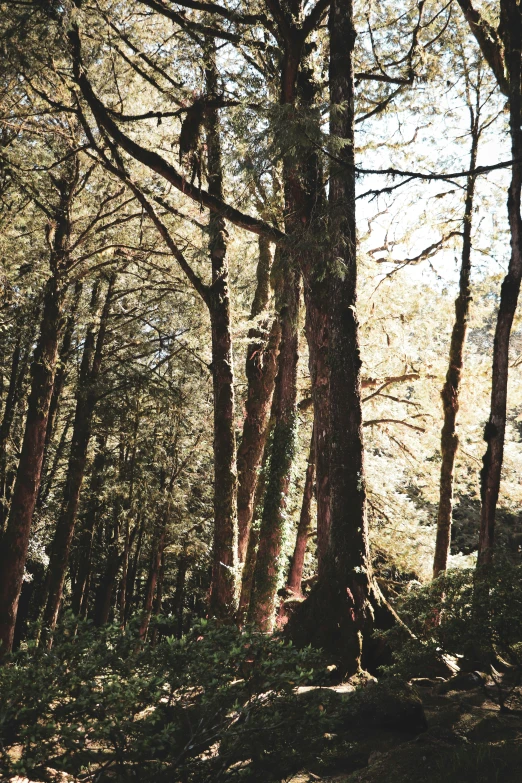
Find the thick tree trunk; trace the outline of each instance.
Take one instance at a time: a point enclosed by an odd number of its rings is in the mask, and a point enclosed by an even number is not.
[[[300,517],[292,560],[287,581],[287,589],[297,596],[301,596],[301,586],[305,556],[312,524],[311,508],[314,491],[315,469],[316,454],[315,453],[316,443],[315,424],[311,438],[308,461],[304,486]]]
[[[32,381],[22,450],[6,529],[3,536],[0,557],[0,656],[11,649],[19,597],[21,589],[33,512],[35,506],[41,473],[47,417],[52,389],[62,317],[63,288],[54,274],[47,283],[40,334],[32,366]]]
[[[234,616],[237,603],[237,481],[234,385],[229,284],[228,280],[227,235],[225,220],[213,212],[209,222],[209,245],[212,268],[212,285],[208,295],[208,305],[210,314],[212,335],[212,365],[214,400],[214,527],[213,560],[209,610],[211,615],[227,620]],[[219,116],[217,108],[207,110],[208,190],[211,195],[223,199],[223,181]],[[208,95],[218,95],[218,80],[215,59],[215,45],[213,41],[207,45],[206,83]]]
[[[473,204],[476,177],[471,174],[467,180],[465,207],[463,226],[463,237],[459,291],[459,295],[455,302],[455,319],[450,343],[449,362],[445,383],[441,394],[443,403],[444,419],[441,437],[441,460],[440,491],[433,573],[434,578],[447,568],[451,537],[455,456],[458,448],[458,436],[456,430],[456,424],[459,407],[459,397],[471,296],[470,278],[471,270],[471,239]],[[480,132],[479,125],[479,103],[477,113],[473,115],[472,134],[472,143],[469,170],[475,170]]]
[[[330,448],[330,540],[323,572],[308,598],[297,609],[288,622],[288,633],[300,645],[312,643],[323,648],[336,659],[342,673],[354,673],[363,665],[374,666],[376,650],[369,641],[374,627],[386,625],[394,621],[393,613],[385,604],[373,577],[369,549],[362,428],[360,360],[356,306],[356,283],[357,279],[355,205],[353,51],[356,35],[353,24],[351,1],[332,0],[329,21],[330,43],[330,129],[332,137],[346,141],[339,155],[343,162],[331,167],[329,197],[330,219],[330,256],[327,276],[329,284]]]
[[[43,624],[45,631],[42,635],[42,643],[51,642],[48,634],[53,632],[56,625],[69,558],[69,554],[75,526],[82,485],[86,466],[93,419],[97,398],[97,385],[101,368],[103,350],[116,275],[112,275],[109,280],[105,301],[101,316],[97,339],[93,326],[89,327],[85,341],[78,383],[77,400],[72,440],[63,501],[50,551],[50,559],[47,580],[47,599],[43,614]]]
[[[281,327],[279,367],[273,401],[273,418],[275,423],[259,537],[259,543],[254,574],[254,580],[248,615],[249,620],[262,630],[269,631],[273,629],[276,595],[281,576],[281,550],[286,524],[286,502],[295,447],[295,432],[297,421],[297,387],[298,331],[300,288],[300,272],[281,255],[281,269],[276,272],[283,275],[276,301]]]
[[[492,562],[494,543],[495,515],[499,495],[505,436],[510,335],[519,294],[522,274],[522,226],[521,213],[522,160],[521,57],[522,22],[520,7],[515,0],[505,0],[502,4],[502,24],[505,48],[505,59],[509,80],[509,98],[511,149],[513,163],[507,204],[511,238],[511,253],[508,271],[501,288],[501,294],[494,341],[492,379],[491,406],[489,420],[485,427],[484,438],[487,443],[481,474],[481,491],[482,505],[477,567],[487,566]]]

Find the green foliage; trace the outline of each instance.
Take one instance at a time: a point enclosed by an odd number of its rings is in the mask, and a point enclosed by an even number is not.
[[[32,779],[45,780],[47,767],[78,775],[86,773],[100,780],[207,780],[219,771],[225,777],[246,746],[260,765],[265,754],[288,741],[277,717],[291,711],[298,725],[308,719],[307,711],[296,705],[295,686],[322,681],[326,673],[318,654],[308,649],[299,651],[281,640],[249,631],[202,621],[181,641],[169,636],[154,648],[140,644],[134,629],[123,634],[115,625],[96,630],[88,623],[77,626],[75,618],[68,615],[49,652],[31,647],[14,655],[0,671],[0,769],[3,774],[29,774]]]
[[[482,572],[469,569],[448,571],[425,587],[415,588],[401,598],[398,610],[413,636],[406,635],[399,626],[384,634],[394,649],[394,664],[387,669],[389,673],[408,677],[436,672],[437,664],[444,656],[450,656],[480,670],[494,673],[499,657],[517,670],[522,669],[522,566],[505,562]]]

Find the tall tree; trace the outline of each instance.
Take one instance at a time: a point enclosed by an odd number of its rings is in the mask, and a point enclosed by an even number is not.
[[[329,15],[330,52],[329,75],[330,101],[330,132],[337,154],[330,171],[329,204],[330,252],[327,271],[329,287],[330,442],[330,537],[326,567],[310,595],[292,616],[288,626],[290,635],[301,644],[312,642],[335,654],[343,671],[351,674],[363,666],[374,666],[371,636],[375,628],[393,621],[392,611],[386,606],[373,576],[369,547],[362,426],[360,356],[356,302],[357,265],[355,211],[354,105],[353,54],[356,36],[351,2],[332,0]]]
[[[473,76],[464,63],[468,107],[470,116],[470,127],[471,145],[469,163],[469,174],[467,178],[463,221],[461,263],[459,283],[459,293],[455,303],[455,316],[450,343],[449,362],[446,378],[441,394],[443,404],[444,420],[441,435],[441,457],[440,494],[437,521],[437,530],[433,570],[434,578],[446,569],[450,550],[453,501],[454,469],[459,440],[456,429],[461,381],[464,363],[464,351],[467,333],[471,298],[471,277],[472,225],[476,179],[475,171],[481,130],[481,112],[482,108],[481,85],[481,68],[479,63],[476,75],[476,83],[472,85]],[[475,93],[473,103],[470,91],[474,87]]]
[[[487,566],[493,561],[495,518],[500,488],[505,439],[510,337],[522,279],[522,220],[520,211],[522,182],[522,153],[521,58],[522,22],[520,5],[514,0],[499,0],[499,25],[497,29],[474,8],[470,0],[459,0],[459,4],[473,34],[496,78],[500,89],[508,98],[512,164],[507,206],[511,241],[511,252],[507,274],[502,283],[493,350],[492,382],[490,416],[484,431],[484,438],[487,444],[481,475],[481,522],[477,566]]]
[[[79,175],[78,159],[74,156],[60,178],[53,178],[57,196],[55,210],[52,216],[55,225],[50,233],[51,249],[49,259],[51,274],[46,284],[39,338],[35,349],[31,370],[32,380],[22,449],[6,528],[2,538],[2,545],[0,557],[0,657],[11,650],[27,552],[31,524],[39,487],[45,444],[45,437],[63,318],[62,311],[67,284],[66,274],[69,264],[69,249],[71,237],[71,210]]]

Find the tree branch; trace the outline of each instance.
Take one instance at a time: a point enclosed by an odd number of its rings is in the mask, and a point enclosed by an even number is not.
[[[473,6],[471,0],[457,0],[459,5],[480,48],[486,60],[490,66],[501,90],[504,95],[509,96],[509,85],[505,70],[503,47],[502,42],[498,33],[494,28]]]
[[[169,163],[157,153],[143,147],[121,131],[110,115],[106,108],[96,95],[82,65],[80,35],[76,25],[72,25],[68,33],[73,56],[73,70],[75,79],[96,121],[120,147],[135,159],[157,173],[194,201],[225,218],[235,225],[258,235],[263,235],[276,242],[285,239],[286,235],[278,229],[257,218],[247,215],[190,183]]]

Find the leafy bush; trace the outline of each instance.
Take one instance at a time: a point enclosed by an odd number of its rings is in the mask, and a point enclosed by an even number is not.
[[[452,656],[469,666],[495,674],[495,667],[502,659],[516,671],[522,672],[522,566],[506,562],[479,573],[471,569],[448,571],[426,586],[416,588],[401,597],[398,612],[414,636],[408,636],[398,626],[385,634],[394,649],[394,662],[387,672],[408,677],[429,674],[436,671],[437,662],[444,656]]]
[[[308,721],[306,710],[296,709],[295,686],[323,681],[327,674],[317,653],[309,649],[299,651],[277,638],[203,621],[184,639],[165,638],[155,649],[138,644],[135,629],[124,633],[117,627],[95,628],[88,623],[78,626],[75,618],[67,617],[49,652],[30,647],[16,654],[0,670],[0,774],[29,774],[32,779],[45,780],[48,768],[66,771],[81,779],[112,780],[202,781],[239,775],[243,779],[255,779],[255,769],[262,767],[276,745],[280,747],[285,730],[277,719],[278,712],[287,716],[290,704],[293,723],[287,729],[293,733]]]

